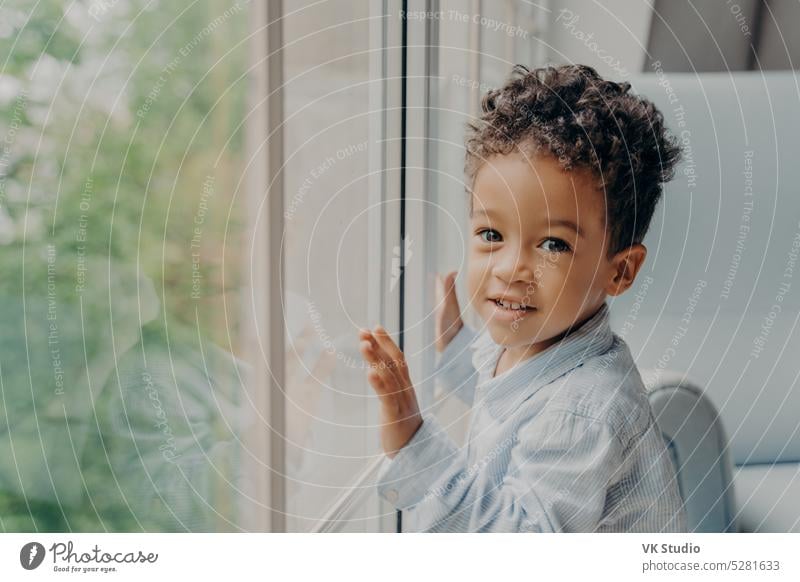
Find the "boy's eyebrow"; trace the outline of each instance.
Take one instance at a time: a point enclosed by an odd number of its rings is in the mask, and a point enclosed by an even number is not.
[[[494,216],[494,212],[491,209],[487,210],[484,208],[473,208],[470,214],[470,218],[474,217],[477,213],[488,218],[492,218]]]
[[[490,217],[494,215],[494,213],[491,209],[487,210],[483,208],[474,209],[473,207],[472,215],[479,214],[484,215]]]
[[[551,226],[564,226],[570,228],[576,232],[579,236],[584,237],[584,233],[575,222],[569,219],[552,219],[547,222]]]

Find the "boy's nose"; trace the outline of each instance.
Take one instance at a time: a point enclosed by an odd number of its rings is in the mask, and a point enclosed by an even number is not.
[[[519,282],[529,283],[533,281],[535,272],[532,266],[533,262],[531,258],[520,252],[511,250],[505,253],[499,253],[496,257],[492,271],[494,275],[508,284]]]

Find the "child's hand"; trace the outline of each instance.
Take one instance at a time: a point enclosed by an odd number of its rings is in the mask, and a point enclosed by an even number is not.
[[[435,328],[436,338],[436,348],[438,352],[442,352],[462,327],[463,323],[455,289],[455,280],[457,272],[453,271],[443,277],[437,274],[437,303],[439,307],[437,311]]]
[[[384,451],[389,458],[393,458],[397,452],[408,442],[422,424],[422,418],[420,414],[418,404],[408,371],[406,361],[403,354],[383,327],[377,325],[374,331],[360,330],[360,351],[370,366],[367,378],[380,400],[381,432],[381,440]]]

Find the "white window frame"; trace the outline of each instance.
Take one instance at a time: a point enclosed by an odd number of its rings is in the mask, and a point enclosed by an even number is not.
[[[274,293],[276,282],[283,280],[283,258],[280,242],[283,225],[283,180],[280,171],[283,155],[282,63],[278,48],[284,43],[280,24],[283,11],[283,0],[250,4],[251,16],[251,82],[248,98],[250,121],[246,126],[247,162],[246,167],[249,246],[243,254],[244,272],[248,274],[250,295],[244,306],[243,345],[248,346],[247,358],[252,366],[250,375],[245,381],[246,405],[252,406],[257,417],[244,436],[243,445],[253,458],[243,455],[243,462],[252,464],[248,473],[253,476],[246,493],[255,506],[243,515],[247,521],[243,524],[248,531],[277,532],[286,530],[285,501],[285,451],[281,443],[285,430],[285,352],[282,309],[280,293]],[[252,259],[262,256],[271,260],[256,261]]]

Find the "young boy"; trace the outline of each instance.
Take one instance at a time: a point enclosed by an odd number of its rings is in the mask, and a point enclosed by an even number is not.
[[[405,531],[686,532],[687,524],[673,465],[655,421],[641,379],[626,343],[609,329],[607,298],[629,290],[646,257],[643,239],[662,190],[681,154],[653,103],[629,93],[630,84],[605,81],[590,67],[574,65],[531,70],[518,65],[507,85],[484,96],[480,121],[469,126],[466,160],[472,237],[468,255],[469,300],[485,324],[479,334],[462,323],[451,273],[442,282],[447,292],[438,313],[439,381],[473,406],[466,445],[458,449],[430,415],[421,415],[403,355],[383,327],[361,331],[361,352],[370,365],[368,380],[381,400],[382,446],[388,458],[379,475],[378,492],[403,513]]]

